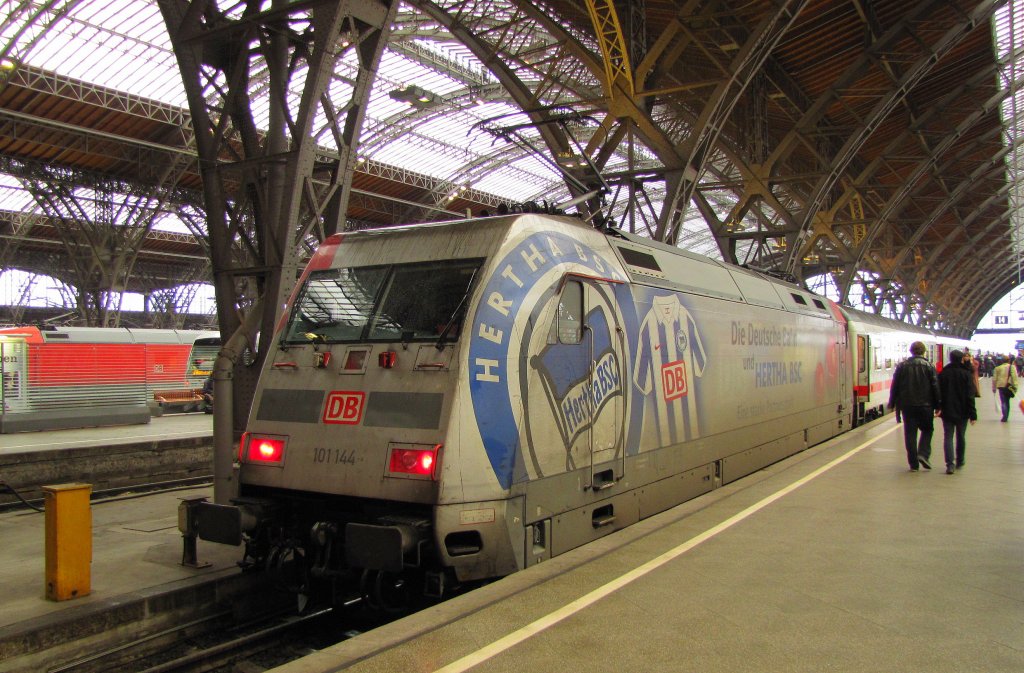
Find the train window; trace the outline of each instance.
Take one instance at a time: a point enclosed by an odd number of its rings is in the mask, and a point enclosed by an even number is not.
[[[582,340],[583,294],[582,284],[578,281],[567,281],[564,286],[561,293],[558,309],[557,326],[559,343],[566,344],[578,344]]]
[[[817,299],[812,300],[815,306],[820,309],[825,310],[826,308],[823,302]]]
[[[476,261],[471,265],[449,262],[435,264],[400,266],[395,268],[369,333],[369,340],[390,340],[443,339],[450,342],[456,339],[468,301],[470,283],[479,265]]]
[[[795,293],[790,293],[795,302],[801,305],[807,305],[807,301],[804,297],[800,295]]]
[[[623,247],[618,247],[624,261],[631,266],[648,269],[655,271],[660,271],[662,270],[654,256],[648,253],[638,251]]]
[[[857,350],[858,372],[862,373],[867,370],[866,355],[867,355],[866,340],[865,336],[857,336]]]
[[[303,287],[285,336],[286,342],[305,342],[316,340],[327,342],[354,341],[361,339],[366,325],[372,315],[374,304],[388,275],[388,267],[365,267],[323,271],[312,273]]]
[[[283,337],[284,343],[382,341],[452,341],[457,338],[466,309],[472,282],[480,265],[480,260],[447,260],[431,263],[335,269],[311,273],[303,287]]]

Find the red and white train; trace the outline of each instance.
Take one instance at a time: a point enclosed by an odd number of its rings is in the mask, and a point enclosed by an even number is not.
[[[939,334],[901,322],[849,309],[843,308],[849,322],[848,331],[852,353],[853,377],[854,425],[879,418],[885,413],[896,366],[910,355],[908,346],[915,341],[923,341],[928,347],[927,357],[940,371],[947,362],[949,351],[956,349],[964,350],[970,343],[966,340]]]
[[[194,330],[26,326],[0,329],[0,373],[3,383],[0,393],[0,432],[8,432],[148,422],[153,408],[159,408],[159,398],[182,398],[203,383],[211,368],[217,347],[197,347],[195,341],[218,336],[217,332]]]

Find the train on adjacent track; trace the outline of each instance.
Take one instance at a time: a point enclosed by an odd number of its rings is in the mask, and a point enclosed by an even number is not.
[[[927,342],[933,362],[944,362],[946,349],[966,343],[838,305],[792,284],[620,231],[595,229],[571,217],[518,214],[339,234],[328,238],[313,256],[280,323],[261,375],[236,464],[238,495],[229,503],[208,503],[198,512],[200,538],[245,546],[245,562],[272,566],[299,559],[306,579],[359,576],[367,594],[380,603],[397,576],[433,596],[458,583],[505,575],[536,564],[728,483],[883,414],[893,369],[915,339]]]
[[[88,426],[148,422],[151,414],[162,411],[167,400],[190,401],[209,373],[219,347],[202,345],[211,339],[217,343],[217,331],[128,328],[104,328],[65,326],[24,326],[0,329],[0,431],[45,430]]]

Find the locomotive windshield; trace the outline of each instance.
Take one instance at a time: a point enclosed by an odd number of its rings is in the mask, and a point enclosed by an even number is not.
[[[333,269],[311,273],[301,291],[283,338],[285,343],[306,343],[312,340],[329,343],[375,341],[455,341],[465,313],[472,281],[482,260],[447,260],[427,263]]]

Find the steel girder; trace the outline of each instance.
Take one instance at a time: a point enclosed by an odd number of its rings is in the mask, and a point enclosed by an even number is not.
[[[847,184],[844,193],[837,199],[835,210],[841,209],[870,190],[878,191],[882,182],[882,172],[887,171],[895,175],[900,172],[888,164],[897,161],[902,164],[917,162],[916,167],[902,173],[913,176],[908,180],[901,175],[897,186],[882,207],[873,212],[873,219],[877,222],[895,224],[895,217],[906,204],[907,190],[918,188],[920,181],[929,173],[941,175],[944,169],[952,168],[952,162],[947,158],[946,165],[936,168],[942,157],[955,148],[956,142],[984,116],[993,112],[1003,97],[1002,93],[990,97],[980,105],[974,105],[964,120],[954,128],[945,127],[938,133],[932,123],[943,124],[942,110],[966,99],[975,100],[977,92],[987,96],[995,73],[989,70],[952,91],[931,109],[916,117],[911,125],[889,143],[870,164],[864,166],[860,173]],[[850,235],[834,240],[847,256],[858,264],[869,259],[871,242],[865,234],[859,242]],[[928,136],[940,136],[939,143],[928,143]],[[843,297],[847,296],[849,290],[844,288]]]
[[[141,247],[153,224],[155,217],[165,208],[173,187],[161,190],[147,184],[142,186],[95,173],[3,158],[0,164],[5,172],[19,179],[59,234],[70,264],[71,275],[63,280],[77,289],[77,307],[87,324],[98,326],[118,325],[120,306],[115,301],[116,293],[122,291],[129,285]],[[180,172],[181,161],[165,169],[165,182],[173,185],[175,175]],[[26,227],[17,236],[26,237],[31,229]]]
[[[300,261],[310,239],[321,239],[342,229],[359,139],[371,84],[398,5],[391,0],[234,2],[159,0],[184,81],[201,161],[218,309],[218,321],[226,338],[243,324],[237,310],[252,310],[262,300],[257,363],[261,363],[276,327],[276,321],[294,286]],[[269,92],[268,130],[258,130],[252,102],[263,85]],[[331,77],[342,59],[356,62],[358,74],[353,82],[341,83]],[[245,259],[234,253],[232,243],[238,237],[245,243]],[[336,148],[324,153],[319,144]],[[347,95],[347,102],[337,102],[341,94]]]
[[[82,255],[88,254],[89,242],[81,242],[85,235],[61,238],[43,234],[50,230],[57,232],[60,226],[71,228],[81,225],[74,221],[64,221],[59,226],[51,216],[34,213],[0,211],[0,268],[21,270],[33,274],[47,275],[73,287],[75,283],[74,269],[65,258],[55,263],[63,246],[84,247]],[[128,279],[128,291],[146,294],[189,282],[209,282],[209,254],[204,238],[178,233],[150,230],[146,235],[146,241],[156,244],[165,243],[177,246],[196,245],[205,252],[193,254],[164,251],[156,253],[141,251],[136,259],[133,273]],[[47,251],[40,254],[30,251],[29,248]],[[180,311],[187,307],[175,307]]]
[[[20,64],[52,25],[64,17],[80,0],[2,0],[0,6],[0,34],[10,38],[0,46],[0,60],[7,60]],[[5,80],[10,71],[0,70],[0,83]]]
[[[632,40],[628,45],[640,94],[601,86],[604,66],[580,2],[577,16],[560,1],[558,14],[547,4],[525,3],[512,15],[506,3],[448,0],[443,9],[466,38],[477,40],[481,62],[492,68],[506,68],[520,106],[556,103],[591,106],[604,113],[604,127],[592,136],[587,149],[602,169],[613,152],[628,154],[631,142],[661,163],[633,180],[626,170],[617,188],[643,200],[651,178],[667,183],[667,201],[680,194],[679,217],[658,213],[684,241],[678,226],[690,200],[703,213],[724,257],[734,262],[745,245],[747,260],[771,270],[797,263],[798,276],[830,265],[804,265],[807,254],[835,254],[836,279],[847,297],[852,284],[878,282],[865,272],[885,271],[875,259],[894,260],[909,254],[907,242],[950,226],[940,214],[944,203],[953,219],[970,219],[963,183],[950,176],[935,177],[949,154],[972,142],[968,125],[952,131],[965,137],[956,144],[930,140],[940,126],[922,127],[893,146],[900,155],[877,163],[861,158],[880,124],[895,110],[906,106],[912,124],[930,115],[912,110],[905,93],[928,74],[949,47],[997,2],[981,2],[950,31],[950,16],[966,3],[936,2],[925,5],[942,18],[930,24],[931,12],[912,21],[918,6],[909,4],[903,20],[885,31],[871,13],[876,4],[854,3],[868,28],[868,51],[823,94],[812,97],[802,91],[768,52],[781,32],[770,27],[784,24],[797,3],[681,2],[674,24],[645,42]],[[217,20],[236,27],[213,26],[220,3],[169,2],[164,5],[209,9],[211,36],[225,36],[224,44],[207,50],[210,61],[231,60],[231,39],[256,25],[268,26],[294,10],[281,4],[261,14],[255,8],[269,3],[238,2],[238,12]],[[254,187],[224,207],[249,249],[232,263],[235,270],[262,267],[252,223],[265,215],[265,193]],[[921,293],[922,269],[911,275],[896,270],[888,301],[899,310],[943,295],[935,282]],[[763,124],[757,105],[769,97],[783,96],[794,116],[788,137],[770,137],[779,127]],[[434,207],[442,207],[445,190],[487,169],[485,160],[454,178],[434,184]],[[884,181],[895,166],[915,164],[917,184],[903,191]],[[307,230],[296,224],[291,244],[298,249],[323,234],[314,230],[321,221],[314,215]],[[250,155],[224,170],[229,184],[245,172],[259,173]],[[763,149],[745,148],[737,111],[750,118],[752,137]],[[563,151],[569,140],[556,132],[544,140],[549,153]],[[929,177],[949,193],[941,200],[918,189]],[[243,155],[243,132],[222,143],[223,152]],[[341,183],[313,179],[303,188],[323,195]],[[867,72],[889,78],[888,88],[865,87],[862,80]],[[736,194],[736,204],[725,217],[718,192]],[[871,96],[874,104],[856,111],[846,97]],[[225,90],[238,85],[227,79],[230,65],[206,65],[225,76]],[[786,236],[790,244],[781,253],[767,242]],[[925,259],[944,259],[940,245],[924,251]],[[700,59],[706,70],[687,70],[685,62]],[[480,86],[480,78],[467,71],[467,86]],[[916,141],[925,151],[902,155]],[[835,110],[857,123],[834,121]],[[294,12],[321,5],[302,1]],[[202,38],[195,38],[183,48],[193,50]],[[930,203],[908,209],[908,200]],[[869,241],[867,222],[877,222]],[[223,89],[211,97],[227,99]],[[214,99],[214,109],[228,109]],[[299,206],[300,213],[317,207]]]
[[[463,44],[490,70],[515,104],[530,117],[551,158],[576,151],[573,141],[556,122],[550,108],[555,105],[577,104],[591,96],[579,94],[579,87],[586,87],[589,93],[598,84],[595,75],[575,59],[562,57],[563,45],[554,40],[543,40],[544,31],[537,31],[535,23],[539,17],[529,15],[532,6],[511,7],[508,3],[483,0],[476,2],[448,2],[436,3],[429,0],[410,0],[410,4],[438,22]],[[566,181],[570,196],[582,197],[588,188],[597,188],[601,181],[591,172],[578,168],[577,181]],[[581,205],[588,220],[599,214],[599,203],[593,198]],[[518,70],[531,75],[535,80],[527,83]],[[531,54],[527,60],[520,58],[525,52]],[[487,11],[486,6],[494,4],[494,11]]]
[[[677,239],[681,220],[697,188],[698,180],[716,147],[728,120],[748,85],[761,70],[769,55],[801,10],[807,4],[806,0],[795,0],[791,2],[780,2],[752,29],[729,63],[720,65],[723,79],[715,85],[694,123],[694,129],[681,145],[681,153],[686,157],[680,179],[675,181],[660,219],[657,235],[657,239],[675,243]]]
[[[976,83],[968,84],[953,92],[939,105],[917,118],[914,124],[891,142],[876,159],[848,184],[846,190],[829,212],[830,226],[820,226],[819,238],[828,237],[831,247],[840,257],[840,264],[844,264],[844,273],[836,275],[841,299],[846,300],[856,279],[847,269],[871,269],[884,278],[900,281],[905,288],[918,288],[927,273],[937,278],[944,277],[938,266],[943,245],[938,245],[929,260],[932,264],[903,269],[906,257],[930,229],[939,225],[955,203],[948,188],[946,197],[920,219],[920,225],[907,224],[906,212],[912,203],[917,207],[926,197],[915,193],[925,186],[927,176],[946,176],[944,183],[960,178],[960,185],[954,190],[961,199],[972,183],[987,174],[998,183],[1002,173],[991,169],[977,170],[971,176],[957,176],[952,172],[960,160],[982,148],[990,154],[989,166],[1004,153],[995,138],[976,138],[965,147],[957,144],[959,140],[984,114],[991,114],[1001,98],[999,94],[980,105],[954,129],[945,128],[940,135],[927,125],[932,121],[942,119],[938,110],[974,93],[974,86],[983,81],[990,86],[990,78],[980,77]],[[871,214],[874,222],[886,224],[885,233],[891,239],[903,235],[898,244],[866,236],[858,243],[852,233],[853,222],[839,223],[836,215],[861,193],[870,190],[877,194],[882,191],[880,175],[895,158],[905,167],[898,183],[884,203]],[[939,135],[940,142],[929,145],[922,136]],[[998,126],[993,124],[990,136],[998,135]],[[819,272],[829,272],[826,264]]]
[[[188,148],[191,135],[191,125],[190,118],[186,111],[178,107],[65,76],[25,64],[18,64],[16,68],[5,70],[7,84],[45,93],[79,103],[85,103],[107,110],[127,113],[137,117],[162,123],[174,130],[174,143],[168,142],[168,149]],[[126,143],[132,142],[125,138]]]
[[[57,129],[64,141],[54,149],[63,152],[81,151],[103,156],[114,164],[135,166],[134,180],[112,179],[100,173],[66,168],[58,169],[31,162],[3,161],[5,172],[20,179],[49,218],[42,218],[61,232],[69,262],[51,266],[51,272],[69,286],[78,288],[80,312],[87,324],[118,324],[120,311],[112,293],[131,286],[146,294],[169,286],[208,278],[208,263],[179,265],[180,275],[149,274],[149,263],[138,258],[143,240],[155,240],[164,234],[151,231],[152,219],[158,212],[200,202],[200,196],[177,187],[184,174],[195,171],[195,157],[189,115],[181,109],[21,64],[7,72],[7,84],[87,105],[135,116],[165,125],[164,142],[141,141],[62,121],[2,111],[0,117],[6,133],[43,143]],[[78,187],[93,190],[107,202],[107,211],[116,218],[147,220],[125,228],[90,219],[89,214],[102,210],[83,207],[74,193]],[[183,306],[167,306],[175,315],[181,315]],[[3,268],[14,266],[9,253]],[[201,241],[206,232],[193,229]],[[7,247],[17,246],[19,241],[7,240]],[[144,217],[131,205],[149,212]],[[122,213],[114,214],[114,200]]]
[[[756,262],[766,269],[810,271],[803,258],[826,242],[839,259],[821,268],[835,271],[845,297],[854,282],[879,282],[859,271],[881,268],[866,255],[906,207],[918,183],[940,164],[944,152],[955,152],[981,114],[968,116],[944,141],[934,142],[927,137],[936,130],[924,126],[901,139],[905,146],[917,141],[926,149],[916,172],[900,186],[886,185],[885,218],[869,217],[873,203],[862,194],[879,194],[877,177],[891,165],[885,161],[864,166],[859,154],[897,108],[906,108],[911,122],[923,116],[913,111],[906,94],[922,83],[948,53],[989,18],[999,2],[982,2],[967,11],[949,1],[908,6],[900,19],[883,31],[870,6],[859,5],[869,44],[825,92],[813,98],[803,93],[761,46],[777,43],[780,25],[793,17],[775,4],[769,17],[760,17],[763,30],[748,32],[741,19],[716,33],[707,27],[730,6],[709,1],[681,4],[676,25],[654,37],[637,70],[635,89],[649,89],[647,98],[627,89],[621,77],[608,77],[597,54],[602,44],[592,41],[580,17],[542,4],[518,3],[519,10],[555,40],[541,46],[535,30],[528,45],[520,36],[530,30],[513,15],[482,11],[488,2],[453,2],[445,5],[465,32],[486,43],[489,66],[498,60],[522,82],[526,72],[535,76],[527,86],[535,101],[551,91],[547,100],[571,101],[572,97],[605,113],[603,126],[588,146],[598,165],[626,138],[624,119],[645,125],[644,146],[658,157],[670,197],[686,182],[685,158],[706,154],[708,161],[688,163],[721,176],[719,184],[732,183],[739,203],[723,221],[708,199],[709,182],[694,183],[691,199],[707,219],[724,257],[737,262],[736,242],[751,239]],[[759,78],[770,80],[773,91],[781,92],[798,113],[789,134],[780,138],[767,158],[739,151],[736,130],[725,123],[749,87],[757,88]],[[940,296],[934,292],[920,293],[921,280],[893,285],[887,297],[894,311],[922,321],[936,311],[921,300]],[[687,54],[700,52],[722,76],[701,81],[685,70]],[[744,57],[723,58],[712,38],[725,42],[730,37]],[[931,225],[900,237],[920,238],[940,224],[937,209],[932,211]],[[871,99],[864,112],[855,114],[847,96]],[[732,93],[686,97],[678,92],[697,89],[728,91]],[[747,78],[732,67],[738,62],[759,62]],[[766,241],[784,236],[788,244],[782,253],[770,249]],[[868,77],[888,79],[889,87],[864,88]],[[838,127],[832,119],[837,110],[857,123]],[[734,228],[741,218],[756,221],[756,232]],[[922,304],[918,318],[906,313],[910,302]],[[691,150],[711,136],[707,153]],[[558,83],[552,82],[552,60],[558,64]],[[596,97],[594,81],[606,83]],[[963,317],[951,317],[955,324],[964,326]],[[946,208],[956,207],[956,201],[945,199]],[[877,222],[868,236],[867,221]],[[699,96],[706,107],[691,104]],[[665,214],[662,221],[681,221]],[[621,46],[604,51],[622,53]]]

